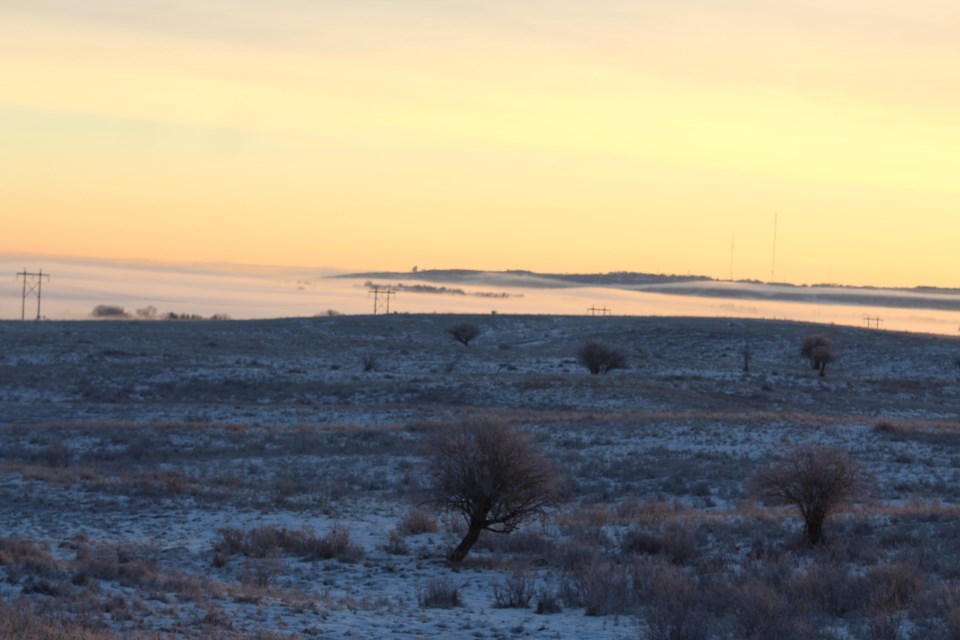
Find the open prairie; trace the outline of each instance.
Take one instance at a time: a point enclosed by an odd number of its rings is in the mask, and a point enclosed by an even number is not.
[[[6,637],[309,638],[960,638],[960,341],[947,337],[778,321],[690,318],[395,314],[250,321],[0,322],[0,635]],[[424,503],[430,462],[421,446],[427,435],[481,417],[531,431],[563,478],[566,501],[506,536],[485,532],[463,564],[451,566],[444,557],[463,535],[463,520]],[[755,500],[748,479],[811,442],[848,453],[863,467],[866,488],[825,523],[826,544],[808,548],[797,508]],[[624,354],[628,368],[591,376],[575,355],[592,338]],[[808,334],[828,335],[838,354],[821,378],[799,354]],[[481,333],[467,347],[452,339],[448,328],[463,322],[475,324]]]

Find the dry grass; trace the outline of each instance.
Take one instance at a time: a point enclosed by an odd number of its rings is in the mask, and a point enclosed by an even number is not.
[[[308,560],[322,560],[335,559],[345,562],[356,562],[364,556],[363,549],[351,543],[349,530],[339,525],[335,525],[321,537],[306,530],[292,531],[282,527],[268,526],[260,527],[245,531],[231,528],[219,529],[221,540],[214,548],[215,563],[223,563],[225,557],[239,554],[253,558],[269,558],[284,553],[294,554]]]
[[[322,327],[309,322],[205,327],[202,338],[167,326],[127,347],[112,328],[64,325],[70,339],[49,340],[60,350],[56,366],[6,366],[29,358],[51,336],[37,334],[29,346],[5,335],[6,360],[0,363],[0,389],[26,389],[71,400],[7,401],[6,414],[25,423],[0,427],[0,467],[7,527],[26,536],[0,538],[0,566],[9,604],[0,609],[0,636],[84,638],[141,637],[215,638],[320,636],[330,621],[366,613],[374,621],[447,615],[419,608],[466,601],[471,612],[512,605],[565,615],[627,616],[644,637],[816,638],[833,629],[850,637],[889,638],[911,632],[960,640],[960,562],[955,551],[960,511],[960,456],[955,368],[944,378],[934,366],[948,346],[944,340],[843,330],[843,357],[823,384],[796,355],[796,340],[813,328],[794,324],[751,323],[751,373],[742,373],[743,323],[690,319],[611,319],[607,338],[623,345],[635,367],[594,380],[566,352],[585,337],[575,318],[495,319],[491,343],[464,348],[437,340],[449,318],[380,318],[328,318]],[[424,434],[480,414],[532,431],[564,473],[570,501],[508,536],[482,536],[471,559],[445,585],[430,580],[449,571],[439,558],[463,525],[462,518],[440,518],[411,506],[421,496],[425,473],[419,447]],[[746,498],[743,482],[772,455],[797,441],[849,448],[878,479],[878,491],[834,516],[826,549],[811,551],[799,542],[795,516],[789,509],[763,507]],[[375,596],[381,584],[402,585],[403,599]],[[372,336],[376,336],[376,366],[361,372]],[[478,630],[447,626],[436,634],[465,636]],[[662,358],[643,351],[655,335]],[[109,350],[133,354],[119,366]],[[451,348],[465,352],[451,369]]]

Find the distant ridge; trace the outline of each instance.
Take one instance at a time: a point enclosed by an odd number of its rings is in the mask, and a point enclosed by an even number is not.
[[[524,270],[489,271],[462,269],[432,269],[406,272],[368,272],[336,275],[337,278],[358,278],[400,281],[408,280],[451,284],[495,285],[530,288],[602,287],[666,294],[704,297],[786,301],[797,302],[960,311],[960,290],[925,286],[909,288],[888,288],[831,284],[798,285],[789,283],[767,283],[755,280],[728,281],[697,275],[673,275],[626,272],[579,274],[540,273]]]
[[[683,282],[711,282],[715,280],[706,276],[686,276],[629,272],[624,271],[618,272],[583,274],[540,273],[526,270],[489,271],[462,269],[432,269],[406,272],[367,272],[348,274],[341,274],[334,277],[349,278],[412,279],[433,282],[445,282],[476,279],[492,276],[525,277],[538,280],[556,281],[556,286],[631,286],[678,283]]]

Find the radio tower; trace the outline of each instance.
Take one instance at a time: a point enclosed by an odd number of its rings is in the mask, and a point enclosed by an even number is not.
[[[775,266],[776,250],[777,230],[778,214],[779,213],[775,212],[774,222],[773,245],[772,256],[771,273],[771,277],[770,281],[771,283],[775,282]]]

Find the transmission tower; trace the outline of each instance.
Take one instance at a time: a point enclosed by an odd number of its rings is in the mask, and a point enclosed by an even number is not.
[[[370,292],[373,294],[374,300],[374,315],[381,313],[389,314],[389,305],[390,297],[396,294],[396,291],[389,288],[382,288],[374,286]]]
[[[41,320],[41,309],[42,283],[45,277],[49,281],[50,275],[42,273],[42,269],[36,273],[27,272],[25,267],[22,272],[17,273],[17,278],[23,280],[22,303],[22,307],[21,320],[25,320],[25,311],[27,296],[35,294],[37,299],[37,311],[36,320]]]
[[[600,308],[592,306],[587,309],[590,313],[591,316],[607,316],[611,311],[605,307]]]

